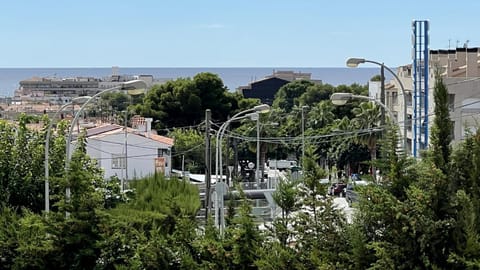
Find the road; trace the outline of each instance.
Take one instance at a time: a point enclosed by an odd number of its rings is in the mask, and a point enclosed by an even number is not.
[[[343,197],[335,197],[333,201],[334,201],[334,205],[336,205],[338,209],[344,210],[343,211],[346,217],[348,223],[352,223],[352,217],[354,209],[349,206],[345,198]]]

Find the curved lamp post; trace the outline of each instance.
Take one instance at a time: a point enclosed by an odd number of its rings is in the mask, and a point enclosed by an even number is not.
[[[222,161],[222,151],[220,146],[220,142],[224,132],[230,123],[230,122],[238,120],[250,116],[245,114],[253,112],[264,113],[268,112],[270,110],[270,106],[267,104],[262,104],[254,107],[250,109],[245,110],[238,113],[228,120],[221,125],[217,133],[216,142],[216,174],[215,172],[216,178],[215,176],[217,182],[219,179],[219,171],[220,173],[220,177],[223,177],[222,166],[223,166]]]
[[[222,124],[219,129],[216,136],[216,171],[215,175],[216,183],[216,189],[218,188],[222,189],[226,186],[225,183],[222,183],[223,178],[222,165],[222,152],[220,144],[223,138],[224,133],[229,124],[233,121],[239,120],[248,117],[252,117],[253,115],[248,113],[256,112],[259,113],[265,113],[270,110],[270,106],[267,104],[261,104],[249,109],[240,112],[236,114],[231,118]],[[218,192],[215,190],[217,204],[215,208],[216,215],[215,216],[215,225],[219,227],[221,235],[223,233],[224,221],[223,196],[222,194],[224,190],[222,192]],[[211,206],[211,201],[206,203],[208,210]],[[219,181],[219,171],[221,179]],[[219,199],[220,194],[222,198]],[[206,192],[210,192],[209,190]]]
[[[382,63],[374,61],[361,58],[350,58],[346,60],[346,65],[353,68],[358,67],[359,64],[368,63],[370,63],[378,65],[387,70],[393,75],[399,84],[400,85],[403,97],[403,104],[404,102],[403,111],[404,118],[403,129],[403,148],[406,152],[407,142],[407,105],[406,98],[405,89],[402,82],[401,81],[394,71],[389,68]]]
[[[393,114],[389,108],[385,106],[386,105],[373,98],[368,96],[356,95],[355,95],[351,93],[333,93],[330,98],[333,104],[336,105],[342,105],[346,104],[346,102],[352,99],[364,99],[370,101],[372,101],[384,108],[386,112],[388,112],[389,116],[394,122],[395,118]],[[398,127],[398,131],[401,139],[401,137],[400,126],[398,122],[399,121],[395,121]],[[376,182],[376,172],[374,167],[373,169],[373,175]]]
[[[333,93],[330,97],[330,99],[333,104],[338,106],[345,105],[349,100],[354,99],[362,99],[375,102],[377,104],[386,110],[392,120],[396,120],[393,114],[389,108],[387,107],[381,102],[372,97],[360,95],[355,95],[351,93]],[[397,125],[399,125],[398,122],[397,120]]]
[[[387,113],[388,113],[393,122],[395,118],[391,110],[384,104],[374,98],[367,96],[359,95],[355,95],[351,93],[333,93],[330,97],[330,99],[333,104],[338,106],[345,105],[349,100],[354,99],[362,99],[375,102],[377,104],[383,108],[384,108]],[[397,120],[395,123],[397,124],[398,128],[400,128],[400,125]],[[400,129],[398,131],[400,136],[400,140],[402,138],[401,134]]]
[[[114,87],[106,89],[98,93],[91,97],[84,103],[76,114],[70,125],[70,127],[66,144],[65,171],[68,171],[69,167],[70,159],[70,144],[72,137],[73,130],[76,122],[88,104],[97,97],[107,92],[118,90],[124,90],[129,91],[134,95],[139,93],[139,91],[144,91],[147,87],[146,83],[141,80],[132,80],[123,83]],[[71,187],[67,186],[66,191],[66,198],[68,202],[70,198],[70,188]]]
[[[45,163],[44,161],[45,171],[45,212],[48,213],[50,209],[49,200],[49,143],[51,135],[51,130],[54,122],[59,113],[69,106],[72,105],[76,105],[85,103],[90,97],[91,96],[83,96],[79,97],[73,98],[71,102],[65,104],[58,109],[53,116],[51,120],[47,129],[45,144],[44,149],[45,147]]]

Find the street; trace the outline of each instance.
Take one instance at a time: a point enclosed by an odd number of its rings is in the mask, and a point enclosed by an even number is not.
[[[333,201],[334,201],[334,203],[337,207],[339,209],[343,210],[344,213],[346,217],[348,223],[351,223],[352,221],[352,217],[354,209],[349,206],[345,198],[343,197],[335,197]]]

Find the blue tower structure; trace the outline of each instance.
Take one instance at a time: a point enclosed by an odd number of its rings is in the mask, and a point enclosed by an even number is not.
[[[428,93],[429,88],[428,84],[429,80],[429,37],[428,33],[429,29],[429,22],[425,20],[414,20],[412,23],[413,36],[412,34],[413,50],[413,63],[412,68],[413,72],[412,76],[413,86],[413,105],[412,129],[413,133],[412,140],[412,155],[417,158],[420,150],[428,147],[428,138],[429,134],[428,129],[428,110],[429,106]]]

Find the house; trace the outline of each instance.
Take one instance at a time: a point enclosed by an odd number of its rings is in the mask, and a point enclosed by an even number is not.
[[[123,126],[112,124],[103,125],[87,129],[87,154],[92,158],[97,160],[100,167],[104,169],[106,179],[116,175],[120,179],[124,179],[128,180],[140,178],[156,173],[162,173],[169,178],[171,171],[171,149],[173,145],[173,139],[155,134],[151,129],[152,118],[145,118],[136,116],[131,119],[132,127],[127,129]]]
[[[306,80],[311,81],[315,83],[321,83],[321,80],[311,80],[311,73],[304,73],[289,71],[274,71],[273,74],[262,79],[252,82],[247,86],[242,86],[237,89],[238,92],[243,95],[244,98],[257,98],[261,100],[261,103],[266,104],[272,105],[274,99],[276,94],[280,88],[290,82],[297,80]]]
[[[450,117],[453,125],[452,138],[454,144],[462,141],[465,137],[467,131],[472,132],[476,131],[480,122],[480,98],[479,94],[480,88],[480,48],[470,48],[464,47],[446,50],[429,50],[428,75],[429,73],[428,82],[429,87],[428,94],[429,106],[427,110],[429,117],[428,130],[431,130],[431,126],[433,122],[435,105],[433,96],[435,81],[435,72],[439,71],[444,83],[448,89],[449,96],[448,98],[450,113]],[[415,116],[413,80],[415,69],[412,64],[402,66],[398,67],[396,73],[399,79],[386,82],[385,105],[391,109],[401,126],[407,125],[406,135],[407,145],[406,149],[407,153],[412,152],[415,132],[414,120]],[[404,100],[398,80],[402,82],[406,95]],[[402,114],[406,105],[406,120]],[[419,142],[423,149],[423,138],[419,138]]]

